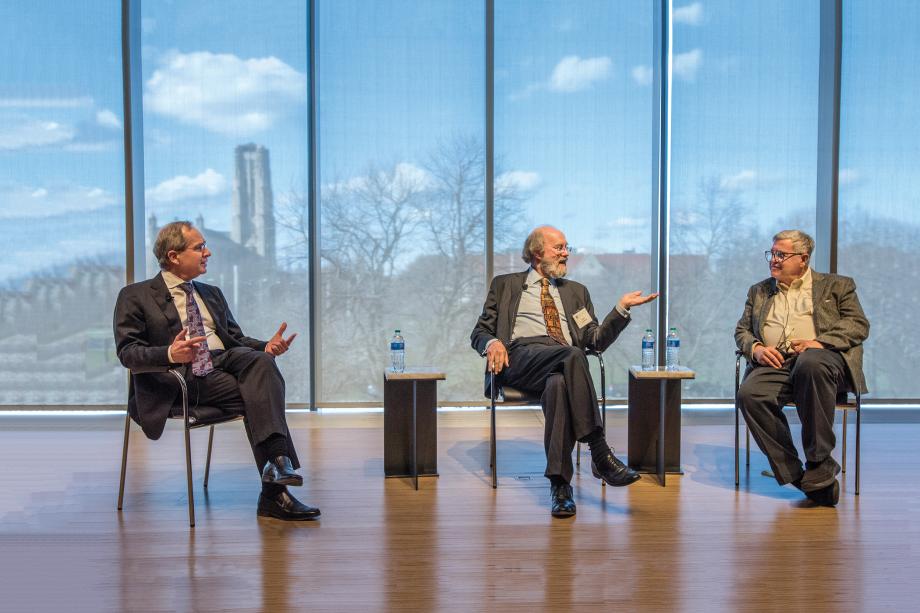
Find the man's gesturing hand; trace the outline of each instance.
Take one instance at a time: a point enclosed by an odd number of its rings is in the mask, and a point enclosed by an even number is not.
[[[189,363],[193,361],[198,349],[199,345],[207,339],[203,336],[187,338],[187,329],[183,328],[179,332],[167,351],[173,363]]]
[[[657,298],[659,294],[657,293],[652,293],[646,296],[643,296],[641,290],[625,293],[618,302],[623,309],[628,309],[632,307],[647,303]]]
[[[287,351],[298,333],[293,334],[285,340],[283,336],[287,326],[286,322],[282,322],[278,330],[266,344],[264,351],[275,356],[279,356]]]
[[[510,365],[507,350],[503,343],[499,340],[490,344],[487,349],[487,367],[488,371],[498,374],[506,367]]]

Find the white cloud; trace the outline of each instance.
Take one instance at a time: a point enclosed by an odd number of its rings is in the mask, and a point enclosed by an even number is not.
[[[652,84],[653,78],[653,71],[651,67],[646,65],[639,65],[632,68],[631,74],[634,81],[641,86],[648,86]]]
[[[101,188],[76,185],[38,187],[34,186],[16,185],[0,189],[0,219],[45,218],[68,213],[83,213],[93,211],[116,204],[116,198],[113,194]]]
[[[209,167],[201,173],[194,177],[179,175],[164,181],[146,191],[146,197],[153,202],[165,203],[194,198],[206,198],[220,195],[226,191],[228,183],[224,176]]]
[[[110,110],[106,109],[102,109],[96,113],[96,122],[101,126],[113,129],[121,129],[122,125],[120,120],[116,114]]]
[[[22,117],[9,118],[4,117],[3,125],[0,129],[0,150],[15,150],[60,144],[72,140],[76,134],[73,127],[59,122]]]
[[[620,216],[604,224],[611,229],[624,228],[630,228],[643,227],[649,224],[648,218],[644,217],[636,217]]]
[[[500,174],[495,180],[495,188],[498,190],[504,190],[515,189],[525,191],[529,191],[535,189],[541,182],[541,178],[538,172],[515,170]]]
[[[739,191],[752,188],[756,185],[758,177],[756,172],[750,169],[746,169],[734,174],[721,177],[720,186],[723,189],[733,191]]]
[[[275,57],[243,59],[231,54],[217,54],[201,51],[184,54],[176,51],[166,54],[145,85],[144,102],[152,112],[174,118],[186,124],[199,125],[216,132],[234,134],[259,132],[268,128],[295,103],[304,99],[306,91],[306,76]]]
[[[549,81],[549,89],[558,92],[573,92],[586,89],[597,81],[603,80],[609,77],[612,66],[612,59],[605,56],[582,59],[576,55],[572,55],[563,58],[555,67]]]
[[[688,5],[673,9],[672,18],[674,23],[680,23],[688,25],[701,25],[703,16],[703,7],[701,2],[695,2]]]
[[[67,98],[0,98],[0,108],[74,108],[89,107],[93,106],[94,102],[93,97],[71,97]]]
[[[673,61],[672,68],[674,75],[686,81],[695,81],[696,75],[703,61],[703,53],[701,49],[697,48],[687,52],[673,55]]]
[[[862,180],[862,176],[859,170],[851,168],[840,168],[838,174],[838,182],[841,187],[854,185],[860,183]]]

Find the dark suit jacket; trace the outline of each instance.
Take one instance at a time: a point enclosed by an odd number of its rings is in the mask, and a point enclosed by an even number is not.
[[[128,404],[129,413],[149,438],[158,439],[161,435],[167,419],[180,391],[178,383],[166,370],[174,367],[184,373],[187,365],[168,362],[167,349],[181,329],[181,320],[161,273],[152,279],[127,286],[120,291],[115,308],[113,323],[117,354],[122,364],[132,372]],[[193,281],[196,292],[205,303],[214,321],[217,335],[227,349],[242,346],[264,351],[266,342],[245,336],[231,314],[228,304],[219,287]]]
[[[630,318],[622,316],[615,308],[607,315],[602,324],[598,324],[587,288],[582,284],[566,279],[558,279],[557,286],[565,313],[573,345],[586,350],[604,351],[613,343],[624,328],[628,325]],[[509,346],[528,271],[497,276],[492,280],[482,312],[471,334],[471,345],[482,356],[490,339],[497,339]],[[591,320],[580,329],[574,321],[574,314],[585,308]],[[488,372],[485,381],[488,386]]]
[[[831,349],[840,353],[846,364],[854,391],[867,392],[862,366],[863,360],[862,344],[869,335],[869,323],[863,311],[856,293],[856,285],[852,278],[834,274],[824,274],[812,270],[813,318],[817,340]],[[752,349],[755,342],[763,342],[764,324],[774,297],[778,291],[776,280],[771,277],[752,286],[749,290],[743,313],[736,326],[735,337],[737,346],[744,354],[748,361],[748,373],[753,367]]]

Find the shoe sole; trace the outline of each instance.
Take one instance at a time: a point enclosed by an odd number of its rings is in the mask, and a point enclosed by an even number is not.
[[[595,478],[603,480],[604,482],[613,487],[624,487],[632,484],[641,479],[641,475],[635,473],[634,477],[627,481],[618,483],[612,483],[603,479],[599,474],[592,471],[592,474]]]
[[[273,513],[269,511],[257,510],[257,516],[262,517],[276,519],[284,521],[305,521],[317,519],[321,516],[321,512],[314,515],[293,516],[282,516],[282,515]]]
[[[274,480],[268,480],[262,479],[263,483],[279,485],[283,486],[287,486],[298,487],[303,485],[303,478],[299,476],[294,476],[296,477],[291,477]]]
[[[557,518],[567,518],[572,517],[576,515],[576,514],[575,510],[571,512],[551,512],[552,517]]]

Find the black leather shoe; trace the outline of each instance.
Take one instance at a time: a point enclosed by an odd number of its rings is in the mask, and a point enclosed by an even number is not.
[[[573,499],[573,492],[572,488],[568,483],[556,486],[551,486],[551,513],[553,517],[564,518],[573,516],[576,512],[576,506]]]
[[[832,507],[836,505],[839,500],[840,488],[838,480],[834,479],[832,483],[820,489],[807,491],[804,492],[807,498],[818,505]]]
[[[300,486],[303,484],[303,477],[295,472],[290,459],[286,456],[278,456],[272,460],[267,461],[262,471],[262,482],[279,485]]]
[[[257,510],[257,516],[291,521],[310,520],[318,518],[321,513],[319,509],[305,505],[295,498],[286,489],[271,498],[260,492]]]
[[[610,451],[601,460],[598,465],[592,460],[592,473],[595,478],[603,479],[609,485],[617,487],[629,485],[640,479],[640,475],[622,462]]]

